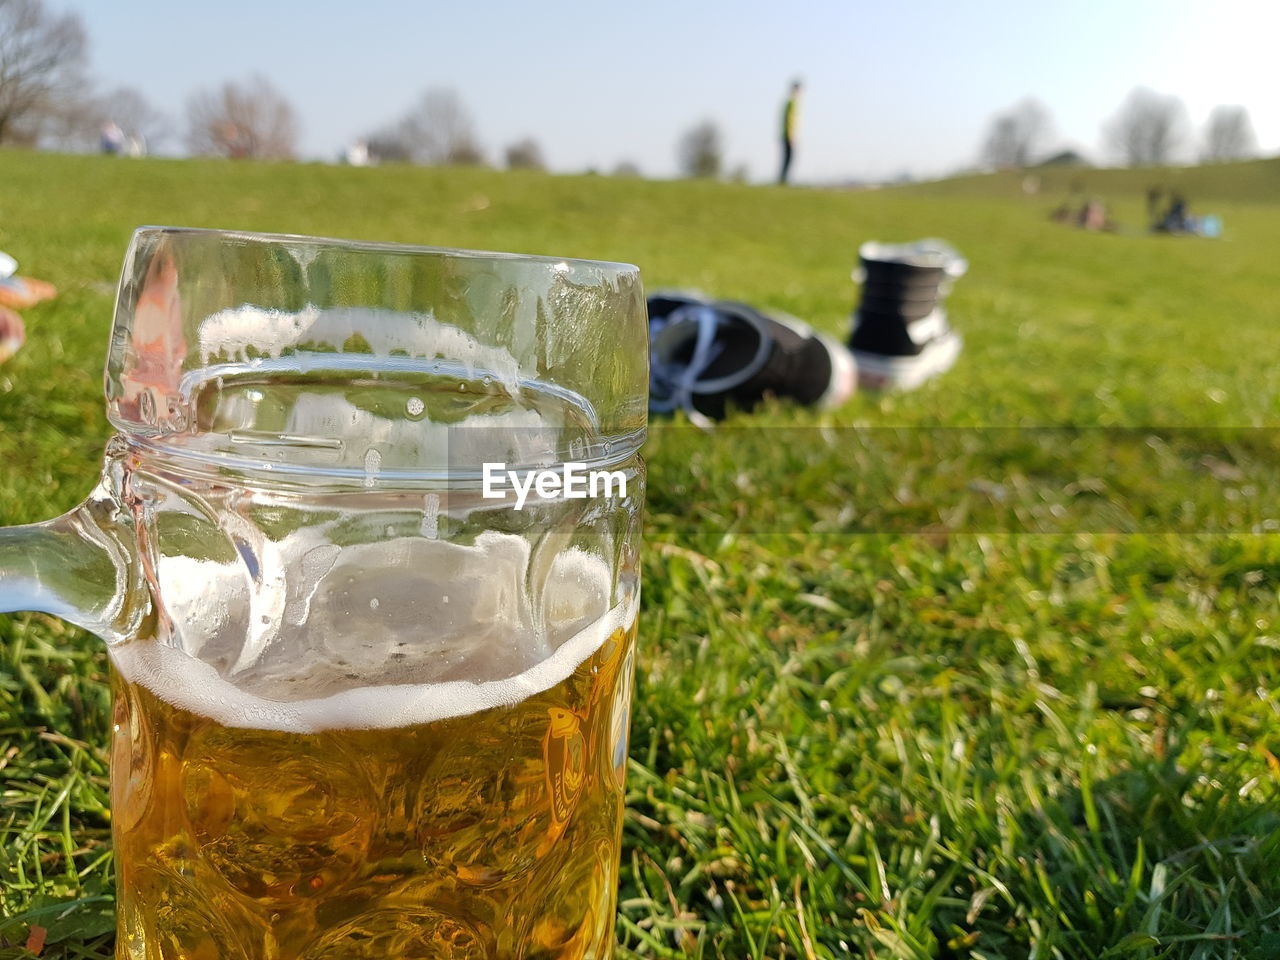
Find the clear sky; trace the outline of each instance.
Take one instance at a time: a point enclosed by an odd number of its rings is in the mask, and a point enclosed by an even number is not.
[[[1280,31],[1280,4],[1271,0],[1088,0],[1053,4],[1031,0],[918,0],[908,3],[856,0],[683,0],[577,3],[537,0],[435,3],[410,0],[221,0],[211,3],[164,0],[47,0],[54,9],[78,11],[88,27],[94,76],[105,87],[134,86],[182,127],[183,106],[192,91],[261,72],[292,100],[301,118],[304,155],[331,158],[350,140],[403,114],[426,87],[451,87],[460,94],[491,157],[522,136],[534,136],[554,170],[610,169],[626,158],[654,177],[675,173],[675,144],[683,131],[706,117],[721,125],[729,166],[746,165],[754,179],[771,178],[777,165],[779,113],[789,79],[802,75],[806,84],[794,176],[803,182],[939,174],[974,161],[990,115],[1027,95],[1043,101],[1054,119],[1056,142],[1102,158],[1101,126],[1136,84],[1182,97],[1197,133],[1215,103],[1242,104],[1249,109],[1263,152],[1280,153],[1280,81],[1274,51]]]

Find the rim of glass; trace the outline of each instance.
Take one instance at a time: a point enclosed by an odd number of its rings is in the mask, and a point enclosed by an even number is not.
[[[492,260],[543,263],[554,266],[560,264],[571,266],[577,265],[616,272],[639,272],[638,266],[626,262],[446,247],[295,234],[209,228],[144,225],[134,229],[133,238],[156,235],[191,235],[266,244],[275,243],[305,244],[317,247],[332,247],[365,252],[445,256],[458,259]]]

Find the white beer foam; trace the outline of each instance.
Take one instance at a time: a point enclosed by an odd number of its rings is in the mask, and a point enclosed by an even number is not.
[[[573,635],[548,656],[530,669],[509,678],[482,682],[454,681],[425,684],[384,684],[351,689],[320,698],[289,702],[276,701],[241,690],[219,674],[215,668],[175,648],[153,640],[140,640],[109,647],[111,659],[124,679],[144,687],[169,704],[229,727],[305,734],[338,729],[394,729],[469,715],[492,708],[513,706],[564,681],[617,630],[630,628],[638,609],[638,593]]]
[[[237,688],[273,700],[295,701],[320,698],[350,688],[353,673],[368,685],[409,685],[464,680],[478,683],[517,675],[542,661],[583,628],[607,615],[614,582],[609,565],[597,554],[575,547],[564,534],[543,533],[535,552],[526,537],[487,529],[468,544],[410,535],[339,547],[333,540],[351,537],[350,516],[296,530],[274,540],[232,510],[219,517],[225,532],[240,545],[235,561],[221,562],[163,555],[148,558],[163,619],[158,641],[212,665]]]
[[[320,346],[341,352],[352,336],[362,337],[375,356],[387,357],[399,353],[414,357],[439,357],[459,362],[470,371],[482,370],[507,385],[514,386],[520,378],[520,364],[510,351],[502,347],[483,344],[468,332],[436,319],[430,314],[375,308],[318,308],[310,305],[296,313],[245,305],[216,312],[202,320],[197,334],[202,364],[229,359],[245,363],[257,355],[278,358],[290,350]]]

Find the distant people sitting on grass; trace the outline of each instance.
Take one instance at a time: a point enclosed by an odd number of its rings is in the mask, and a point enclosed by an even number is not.
[[[1088,198],[1075,208],[1070,200],[1066,201],[1053,211],[1050,218],[1055,222],[1074,225],[1084,230],[1114,232],[1118,226],[1109,216],[1105,202],[1098,198]]]
[[[1215,238],[1221,236],[1222,226],[1220,218],[1216,215],[1192,216],[1189,211],[1189,206],[1185,198],[1179,194],[1171,194],[1169,208],[1153,223],[1152,230],[1156,232],[1174,235],[1194,235]]]
[[[1217,215],[1191,216],[1186,198],[1180,194],[1169,192],[1168,207],[1161,211],[1160,203],[1165,194],[1163,188],[1151,187],[1145,192],[1150,231],[1170,235],[1191,235],[1215,238],[1222,235],[1222,221]],[[1136,233],[1141,231],[1121,226],[1111,219],[1105,202],[1096,197],[1081,200],[1073,194],[1050,213],[1050,219],[1057,223],[1071,224],[1088,231]]]
[[[1164,193],[1163,188],[1157,185],[1150,186],[1146,193],[1147,215],[1148,222],[1154,230],[1158,222],[1160,204]]]
[[[1082,207],[1078,216],[1077,225],[1083,229],[1093,231],[1115,231],[1116,224],[1109,218],[1105,203],[1097,198],[1090,198]]]
[[[1187,232],[1190,226],[1187,211],[1187,204],[1185,198],[1179,194],[1172,194],[1170,202],[1170,206],[1156,224],[1156,229],[1161,232],[1176,233]]]

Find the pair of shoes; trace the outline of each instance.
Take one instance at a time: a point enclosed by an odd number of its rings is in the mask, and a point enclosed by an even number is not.
[[[724,417],[730,406],[750,411],[767,393],[824,409],[841,405],[858,386],[870,389],[912,389],[954,366],[963,341],[949,325],[943,299],[969,265],[952,247],[937,239],[907,244],[863,243],[853,280],[861,284],[861,301],[854,311],[848,349],[788,314],[760,310],[739,302],[714,300],[698,292],[659,292],[648,297],[651,349],[650,410],[661,413],[683,408],[696,423]]]
[[[662,413],[682,409],[699,425],[724,417],[730,406],[748,411],[769,394],[794,400],[802,404],[825,409],[841,405],[852,393],[857,381],[852,357],[837,341],[817,332],[794,316],[774,311],[764,312],[741,302],[713,300],[697,292],[656,293],[648,298],[651,345],[650,410]]]
[[[857,365],[860,386],[870,389],[912,389],[953,366],[962,346],[961,338],[951,329],[942,302],[955,280],[967,271],[967,262],[952,248],[940,240],[925,240],[910,244],[864,243],[859,251],[859,265],[854,271],[853,280],[861,284],[861,300],[854,312],[849,346]]]

